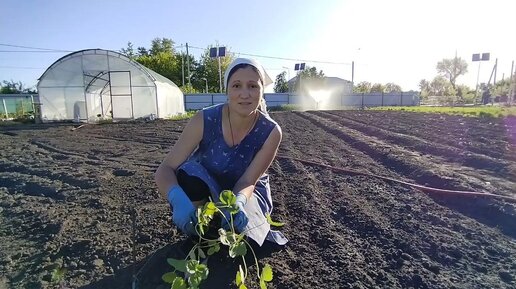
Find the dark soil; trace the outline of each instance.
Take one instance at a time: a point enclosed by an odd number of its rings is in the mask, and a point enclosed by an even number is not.
[[[287,223],[282,230],[291,241],[285,246],[266,245],[255,248],[260,263],[273,265],[274,277],[268,288],[516,288],[516,204],[499,199],[448,194],[426,194],[408,186],[370,176],[347,174],[306,162],[311,161],[335,167],[352,169],[437,188],[474,191],[516,197],[516,118],[486,119],[398,112],[344,111],[282,112],[271,115],[283,128],[284,136],[278,156],[269,169],[275,207],[272,218]],[[154,121],[96,125],[87,125],[76,130],[72,124],[0,126],[0,288],[59,288],[57,282],[51,280],[55,268],[67,269],[60,283],[61,288],[167,288],[160,275],[171,270],[165,259],[169,257],[182,258],[192,244],[171,224],[169,206],[157,193],[153,180],[153,173],[184,127],[186,121]],[[233,282],[239,263],[220,254],[209,259],[210,277],[202,288],[236,288]]]

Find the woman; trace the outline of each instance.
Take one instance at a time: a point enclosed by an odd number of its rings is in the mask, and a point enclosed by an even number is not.
[[[233,218],[236,231],[243,232],[261,246],[265,239],[283,245],[288,241],[281,232],[271,230],[264,215],[272,211],[272,202],[268,176],[265,172],[275,157],[282,135],[279,125],[268,116],[263,95],[264,87],[272,83],[270,78],[259,63],[253,59],[238,58],[230,64],[225,74],[225,85],[228,98],[227,103],[206,108],[200,111],[189,121],[180,137],[159,167],[155,175],[155,180],[160,191],[168,200],[172,208],[174,223],[185,233],[195,236],[196,207],[205,203],[210,196],[213,200],[218,200],[220,191],[228,189],[233,191],[237,197],[236,205],[241,209]],[[222,226],[227,227],[228,223],[223,220]]]

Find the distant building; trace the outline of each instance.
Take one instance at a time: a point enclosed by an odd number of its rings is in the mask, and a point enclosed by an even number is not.
[[[338,77],[327,77],[317,78],[301,79],[301,89],[296,89],[298,80],[298,76],[288,81],[289,92],[300,96],[300,100],[303,106],[321,109],[339,109],[342,105],[342,99],[346,96],[352,94],[352,82]]]

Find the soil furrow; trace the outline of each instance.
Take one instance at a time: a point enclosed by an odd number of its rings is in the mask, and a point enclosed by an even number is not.
[[[385,140],[408,149],[417,151],[426,154],[436,155],[441,157],[446,161],[455,163],[459,165],[472,167],[481,170],[494,176],[500,176],[516,180],[516,168],[511,162],[473,153],[466,153],[462,150],[449,146],[429,142],[417,137],[393,132],[365,125],[349,119],[343,118],[327,112],[311,112],[311,113],[329,119],[347,127],[354,129],[370,136]]]
[[[393,145],[388,145],[371,137],[368,137],[354,130],[344,127],[338,125],[318,116],[305,114],[305,118],[309,120],[320,128],[338,137],[355,149],[365,153],[388,169],[394,171],[419,183],[444,189],[467,190],[475,190],[468,183],[457,179],[458,176],[452,176],[436,167],[431,169],[420,164],[425,163],[424,158],[416,154],[397,148]],[[484,186],[479,187],[484,189]]]
[[[412,135],[430,142],[442,144],[454,147],[460,150],[484,155],[504,160],[516,161],[516,154],[514,151],[516,144],[510,142],[511,131],[515,132],[515,128],[510,126],[512,116],[505,119],[480,119],[446,115],[440,115],[371,111],[366,113],[351,111],[334,111],[329,113],[331,113],[340,117],[355,121],[368,126],[386,130],[407,135]],[[417,116],[417,122],[414,122],[414,116]],[[488,126],[490,128],[489,132],[485,131]]]

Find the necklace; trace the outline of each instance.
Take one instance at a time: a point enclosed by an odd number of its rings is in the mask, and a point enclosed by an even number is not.
[[[232,146],[233,148],[235,145],[234,137],[233,133],[231,121],[230,116],[230,110],[228,106],[227,108],[227,112],[230,129],[231,134]],[[245,135],[247,136],[253,127],[257,119],[258,114],[259,113],[255,111],[254,119],[253,120],[248,130]]]

